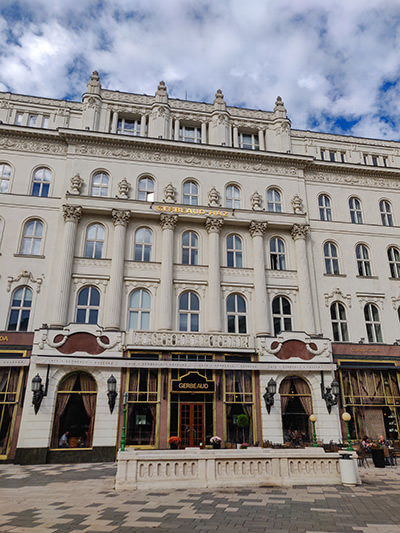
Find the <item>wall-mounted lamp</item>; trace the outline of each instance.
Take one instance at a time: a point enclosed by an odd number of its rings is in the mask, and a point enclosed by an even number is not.
[[[339,383],[335,380],[333,380],[330,387],[326,387],[326,389],[324,385],[323,374],[321,371],[321,391],[322,399],[325,400],[328,412],[330,415],[332,406],[337,405],[338,401],[338,396],[340,391],[339,387]]]
[[[116,378],[112,375],[108,378],[107,383],[107,391],[108,401],[110,412],[111,413],[113,412],[115,405],[117,394],[116,388],[117,382]]]
[[[274,405],[274,396],[276,392],[276,384],[275,379],[271,378],[268,383],[267,388],[266,386],[266,391],[263,396],[268,414],[270,414],[271,407]]]
[[[43,388],[42,379],[38,373],[32,380],[32,384],[31,389],[33,393],[32,402],[33,407],[34,405],[34,411],[36,415],[39,410],[44,396],[47,396],[49,377],[49,371],[50,365],[48,365],[47,368],[46,381],[45,388]]]

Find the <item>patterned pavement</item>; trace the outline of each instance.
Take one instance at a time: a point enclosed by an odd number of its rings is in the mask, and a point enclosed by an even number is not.
[[[76,533],[80,532],[101,533],[139,533],[157,530],[161,532],[242,532],[257,533],[261,532],[320,533],[333,532],[400,533],[400,466],[381,469],[361,468],[363,485],[358,487],[304,487],[280,488],[264,486],[259,488],[206,490],[202,489],[165,490],[129,491],[114,492],[113,485],[116,465],[108,463],[98,464],[25,466],[6,464],[0,465],[0,532],[29,533]]]

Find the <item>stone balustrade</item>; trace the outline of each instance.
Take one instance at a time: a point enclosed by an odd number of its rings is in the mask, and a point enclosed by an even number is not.
[[[236,450],[225,449],[217,450],[201,450],[197,448],[189,448],[184,450],[142,450],[130,449],[118,452],[118,463],[116,485],[116,490],[135,489],[150,489],[155,487],[165,489],[258,486],[267,484],[277,486],[306,485],[334,485],[341,482],[339,459],[339,453],[325,453],[322,448],[288,449],[274,449],[252,448]]]
[[[246,349],[254,349],[254,343],[251,335],[235,334],[228,334],[220,333],[210,334],[187,332],[163,332],[153,331],[143,332],[129,331],[126,335],[126,343],[128,347],[152,347],[197,348],[217,350],[233,349],[237,350]]]

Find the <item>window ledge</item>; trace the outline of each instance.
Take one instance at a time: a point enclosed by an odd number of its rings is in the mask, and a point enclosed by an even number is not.
[[[365,276],[357,275],[356,278],[365,279],[371,280],[372,279],[379,279],[379,277],[377,276]]]
[[[397,283],[400,279],[400,277],[389,277],[389,280],[397,281]]]
[[[332,274],[324,273],[323,275],[327,277],[332,277],[339,278],[337,277],[345,278],[348,276],[345,274]]]
[[[43,259],[46,257],[43,255],[29,254],[25,254],[18,253],[14,254],[14,257],[21,257],[38,258]]]

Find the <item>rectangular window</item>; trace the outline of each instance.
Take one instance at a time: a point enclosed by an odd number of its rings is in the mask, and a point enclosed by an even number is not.
[[[156,437],[157,408],[158,394],[158,369],[129,369],[127,378],[128,406],[127,427],[126,444],[131,445],[154,446]]]
[[[378,158],[376,156],[372,156],[372,162],[373,166],[378,166]]]
[[[23,121],[23,113],[17,113],[15,119],[15,125],[17,125],[21,126]]]
[[[31,127],[35,127],[37,126],[37,122],[38,116],[36,115],[30,114],[28,120],[28,126]]]
[[[389,166],[387,164],[387,158],[385,157],[382,158],[383,162],[383,166],[385,167]]]
[[[324,160],[325,158],[324,150],[321,150],[320,154],[321,156],[321,160]]]
[[[345,153],[341,152],[340,154],[341,162],[343,162],[344,164],[345,160]]]
[[[330,151],[329,153],[330,159],[331,162],[335,162],[336,158],[336,155],[334,151]]]
[[[42,128],[44,129],[48,129],[49,127],[49,121],[50,117],[48,116],[43,116],[42,124]]]
[[[367,156],[365,155],[363,155],[363,161],[366,166],[368,163]]]

